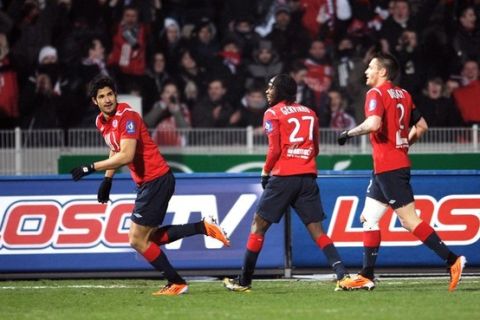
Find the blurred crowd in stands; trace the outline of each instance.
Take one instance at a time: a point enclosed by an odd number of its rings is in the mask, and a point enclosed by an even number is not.
[[[480,0],[193,0],[0,0],[0,130],[17,126],[30,129],[45,128],[91,128],[98,111],[86,95],[89,81],[98,74],[110,75],[118,82],[118,93],[141,96],[143,117],[150,128],[224,128],[252,126],[260,132],[263,114],[267,107],[264,92],[269,78],[281,72],[290,73],[298,84],[298,101],[315,110],[322,128],[347,129],[362,121],[365,87],[364,72],[370,58],[377,51],[392,52],[403,67],[398,83],[413,95],[415,103],[432,127],[448,127],[467,126],[480,122],[480,83],[479,79],[480,33],[477,18],[480,12]],[[177,144],[176,140],[164,144]]]

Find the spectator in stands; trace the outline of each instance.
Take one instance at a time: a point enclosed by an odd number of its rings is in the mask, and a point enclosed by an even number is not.
[[[180,51],[179,71],[178,75],[181,91],[186,100],[186,102],[190,109],[194,106],[200,96],[205,93],[207,85],[207,71],[198,61],[191,50],[185,48]]]
[[[306,83],[306,79],[308,70],[304,63],[300,60],[296,60],[291,64],[289,75],[293,78],[297,85],[297,90],[296,101],[301,104],[305,106],[313,106],[315,103],[315,96],[313,91]]]
[[[186,144],[185,135],[178,132],[177,129],[189,128],[191,123],[190,116],[190,112],[186,104],[182,103],[177,85],[171,81],[167,81],[163,86],[160,98],[153,106],[149,113],[144,116],[144,121],[149,128],[154,128],[156,129],[153,135],[153,139],[158,145],[177,146],[183,146]]]
[[[329,100],[330,118],[330,128],[340,131],[347,130],[351,129],[356,126],[355,119],[346,111],[347,107],[347,101],[339,90],[330,90],[328,93]]]
[[[229,100],[235,103],[238,103],[243,95],[245,88],[246,70],[239,46],[233,38],[228,38],[223,41],[222,48],[211,61],[210,65],[208,67],[208,72],[211,76],[211,78],[219,78],[224,80],[228,89]]]
[[[253,61],[247,65],[247,78],[246,85],[247,87],[251,85],[255,82],[262,82],[266,86],[269,80],[274,76],[282,72],[283,68],[283,64],[279,57],[277,53],[272,46],[271,41],[265,40],[261,40],[256,48],[253,53]]]
[[[165,55],[162,51],[156,51],[153,55],[149,67],[146,71],[145,80],[145,86],[144,93],[142,101],[143,114],[148,113],[151,108],[160,95],[166,82],[174,80],[174,79],[166,69],[167,62]]]
[[[464,121],[467,125],[480,124],[480,89],[479,70],[479,63],[475,60],[467,60],[464,65],[462,71],[463,82],[462,86],[457,89],[453,92],[454,99]]]
[[[108,64],[115,68],[117,72],[117,79],[119,83],[119,92],[129,91],[128,86],[131,83],[137,83],[141,81],[141,77],[145,74],[146,62],[147,26],[139,22],[139,13],[137,7],[124,7],[122,19],[119,24],[113,37],[113,47],[108,59]]]
[[[186,45],[186,44],[182,37],[180,26],[174,18],[168,17],[164,21],[164,28],[160,33],[158,39],[154,38],[154,39],[156,51],[163,51],[167,61],[169,61],[169,65],[167,67],[168,72],[172,74],[177,71],[176,67],[177,67],[180,60],[180,55],[182,50]]]
[[[335,54],[334,71],[334,86],[340,90],[346,95],[346,99],[350,101],[355,101],[354,97],[359,100],[357,104],[351,104],[353,114],[356,118],[358,123],[363,121],[363,99],[361,99],[367,90],[364,79],[365,75],[364,73],[367,66],[366,65],[363,58],[359,56],[358,52],[355,47],[353,40],[349,37],[343,37],[338,43]]]
[[[304,62],[307,69],[306,83],[314,93],[314,99],[313,104],[310,105],[315,111],[320,122],[320,127],[329,127],[328,117],[329,111],[327,107],[328,97],[327,93],[332,84],[333,70],[330,59],[328,56],[324,41],[318,40],[314,40],[311,44],[308,55]]]
[[[232,30],[226,34],[225,38],[233,38],[239,46],[242,54],[242,58],[246,59],[250,59],[255,48],[257,48],[261,37],[255,32],[252,18],[247,16],[238,16],[232,23]]]
[[[302,21],[304,26],[309,33],[312,39],[319,39],[326,40],[327,38],[334,39],[336,33],[342,35],[342,29],[346,27],[346,23],[351,17],[351,7],[349,1],[345,0],[328,1],[326,0],[300,0],[304,9],[304,13]]]
[[[310,39],[301,25],[294,25],[291,20],[291,13],[289,5],[279,5],[275,10],[275,22],[273,25],[272,31],[268,34],[266,38],[271,41],[275,49],[279,54],[282,62],[291,61],[298,58],[304,57],[308,49],[310,43]]]
[[[78,107],[73,109],[71,115],[72,122],[70,124],[71,126],[90,127],[94,124],[95,119],[98,114],[97,110],[91,107],[89,98],[88,97],[88,85],[97,75],[101,74],[108,76],[110,72],[107,67],[105,57],[105,49],[102,40],[98,37],[95,36],[90,38],[81,46],[82,56],[81,60],[76,67],[72,67],[75,71],[75,79],[71,85],[70,89],[76,93],[78,103]]]
[[[419,96],[424,85],[426,76],[425,63],[422,50],[418,43],[417,33],[412,30],[404,30],[394,51],[400,65],[402,72],[400,78],[400,86],[409,92],[412,96],[414,100]]]
[[[17,79],[17,73],[13,65],[9,50],[9,43],[6,34],[0,32],[0,130],[3,129],[12,128],[18,125],[20,114],[18,102],[18,95],[19,93]]]
[[[237,125],[240,118],[240,113],[233,108],[226,98],[227,89],[224,84],[223,80],[217,79],[212,79],[208,85],[208,95],[197,102],[192,111],[192,123],[194,128],[223,128]]]
[[[22,107],[22,115],[24,119],[23,127],[31,129],[46,129],[68,127],[74,119],[70,118],[72,114],[70,108],[75,108],[76,104],[72,100],[68,79],[65,79],[62,73],[62,69],[58,61],[57,50],[50,46],[45,46],[40,51],[38,57],[38,66],[35,71],[28,79],[28,81],[22,89],[20,96],[20,104]]]
[[[216,29],[213,23],[207,18],[203,18],[195,27],[192,33],[190,42],[189,46],[192,50],[196,52],[200,61],[203,61],[208,64],[208,62],[214,58],[216,54],[220,49],[220,45],[216,37]]]
[[[449,42],[453,50],[452,54],[453,64],[451,71],[455,73],[460,71],[463,65],[467,60],[472,59],[478,60],[480,57],[480,30],[476,24],[477,18],[474,8],[469,5],[461,10],[460,16],[459,16],[457,29]]]
[[[265,86],[261,83],[254,83],[251,87],[247,88],[246,93],[241,100],[241,105],[239,109],[240,113],[240,119],[238,125],[242,127],[253,127],[254,133],[259,134],[263,134],[263,115],[267,108],[267,101],[265,95]]]
[[[410,2],[407,0],[391,0],[391,14],[383,23],[379,35],[380,39],[385,39],[388,43],[390,50],[393,50],[396,46],[400,37],[405,30],[413,30],[419,34],[429,23],[430,17],[439,1],[435,0],[423,0],[416,14],[412,16]]]
[[[462,119],[456,106],[451,98],[445,96],[445,85],[442,79],[438,77],[435,77],[428,80],[427,85],[422,94],[416,101],[416,106],[424,117],[429,127],[458,127],[463,125]]]
[[[18,63],[20,76],[22,81],[26,78],[33,68],[37,65],[38,53],[40,49],[50,43],[52,39],[52,31],[55,21],[55,3],[51,1],[46,2],[43,8],[40,7],[38,1],[30,0],[24,1],[13,1],[9,8],[8,12],[14,21],[14,26],[9,38],[11,45],[13,57]]]

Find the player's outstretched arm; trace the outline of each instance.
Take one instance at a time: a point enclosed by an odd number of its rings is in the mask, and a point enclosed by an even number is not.
[[[373,115],[367,118],[359,125],[349,130],[346,130],[340,133],[341,134],[337,137],[337,141],[339,145],[344,145],[349,138],[356,136],[367,134],[371,132],[375,132],[379,130],[381,126],[381,117]]]

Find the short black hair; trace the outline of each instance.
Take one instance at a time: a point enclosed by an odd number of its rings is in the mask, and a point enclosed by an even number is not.
[[[387,74],[386,76],[388,80],[393,81],[396,79],[399,74],[400,70],[400,66],[396,58],[392,55],[388,53],[379,52],[379,53],[374,54],[376,55],[372,58],[376,58],[380,65],[382,67],[386,69]]]
[[[273,90],[273,97],[272,106],[280,102],[285,100],[287,103],[291,103],[295,102],[296,98],[297,90],[297,85],[294,79],[290,75],[282,73],[274,77],[270,80],[269,85]]]
[[[116,93],[116,86],[114,81],[112,78],[100,74],[100,75],[97,76],[90,82],[89,87],[88,93],[90,98],[96,98],[98,91],[99,90],[103,88],[107,87],[111,88],[114,93]]]

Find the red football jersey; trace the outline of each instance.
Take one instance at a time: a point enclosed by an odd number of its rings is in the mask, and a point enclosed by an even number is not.
[[[371,89],[366,93],[365,110],[365,117],[376,115],[382,118],[382,123],[380,129],[376,132],[370,134],[370,140],[373,147],[373,152],[374,172],[378,174],[384,172],[407,167],[411,165],[408,155],[408,151],[409,145],[408,140],[408,136],[410,129],[409,125],[412,110],[415,108],[410,95],[407,91],[395,86],[388,81],[379,86]]]
[[[107,145],[115,152],[120,152],[120,139],[136,139],[137,142],[134,159],[128,166],[130,170],[132,178],[137,185],[153,180],[165,174],[169,170],[169,166],[161,155],[157,146],[151,138],[145,124],[138,113],[133,110],[128,104],[123,103],[119,103],[115,115],[106,120],[101,112],[96,119],[96,126],[103,136]]]
[[[303,174],[317,174],[316,157],[318,154],[318,132],[319,130],[318,119],[314,111],[309,108],[296,103],[286,105],[285,102],[281,102],[270,108],[265,112],[263,121],[265,132],[268,136],[269,146],[264,167],[265,171],[278,176],[285,176]]]

